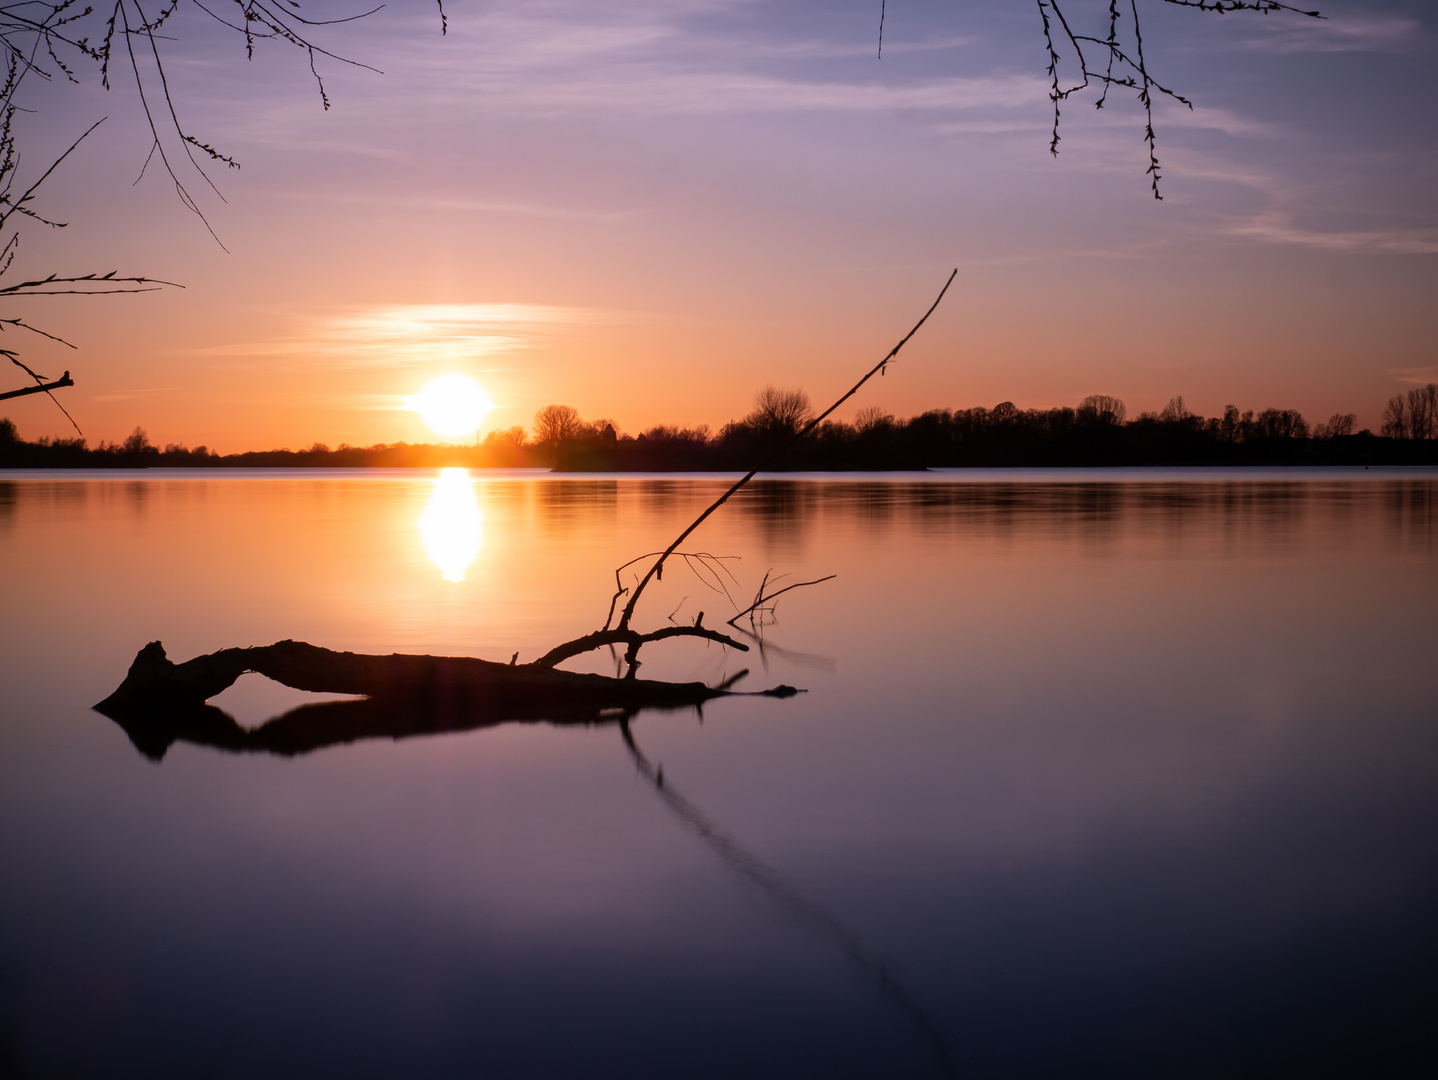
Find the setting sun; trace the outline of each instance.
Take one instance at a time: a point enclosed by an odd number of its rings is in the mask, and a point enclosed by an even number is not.
[[[445,438],[465,438],[474,434],[492,406],[492,401],[484,389],[467,376],[450,373],[432,380],[416,395],[409,398],[407,407],[417,412],[432,431]]]

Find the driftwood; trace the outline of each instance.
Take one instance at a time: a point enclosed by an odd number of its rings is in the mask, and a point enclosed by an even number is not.
[[[509,720],[546,720],[558,723],[591,723],[630,716],[641,709],[694,707],[718,697],[741,696],[723,684],[714,688],[701,682],[676,683],[571,672],[533,664],[506,664],[474,658],[399,654],[373,655],[338,652],[298,641],[283,641],[269,646],[225,649],[177,664],[169,660],[161,643],[152,641],[139,652],[119,688],[94,708],[122,725],[140,751],[157,760],[176,738],[229,750],[293,754],[362,738],[406,736],[487,726]],[[313,692],[358,695],[366,700],[306,705],[251,731],[243,728],[224,712],[206,703],[248,672],[256,672],[292,688]],[[758,696],[788,697],[800,691],[781,684]]]

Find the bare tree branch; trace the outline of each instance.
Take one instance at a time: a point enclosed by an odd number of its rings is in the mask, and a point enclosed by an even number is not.
[[[836,578],[837,574],[831,574],[816,580],[794,583],[766,594],[765,591],[770,579],[769,573],[766,573],[754,600],[750,606],[726,621],[727,625],[735,626],[738,620],[757,611],[773,609],[765,607],[782,594],[795,589],[818,584]]]
[[[719,556],[706,552],[674,552],[676,556],[683,558],[686,564],[700,581],[713,591],[720,592],[733,603],[732,597],[722,579],[719,571],[737,586],[737,580],[723,562],[737,560],[739,556]],[[650,552],[630,560],[615,569],[616,592],[612,598],[603,629],[609,629],[618,600],[630,590],[622,584],[621,574],[623,570],[647,558],[658,556],[662,552]],[[707,570],[713,579],[713,584],[702,576],[696,566],[700,566]]]
[[[1102,86],[1095,108],[1103,108],[1111,87],[1118,86],[1134,89],[1145,114],[1144,140],[1150,161],[1147,170],[1155,199],[1162,199],[1152,111],[1154,90],[1192,109],[1192,103],[1182,95],[1161,85],[1152,76],[1145,61],[1137,0],[1129,0],[1133,23],[1133,53],[1126,52],[1118,40],[1119,0],[1108,0],[1108,33],[1105,39],[1074,32],[1059,0],[1036,0],[1048,60],[1045,70],[1050,82],[1049,96],[1054,108],[1049,152],[1058,155],[1061,104],[1072,95],[1090,87],[1092,81]],[[1313,18],[1325,18],[1318,11],[1306,10],[1272,0],[1162,0],[1175,6],[1219,14],[1247,11],[1262,14],[1285,12]],[[1066,88],[1062,87],[1060,73],[1062,62],[1053,24],[1057,20],[1061,38],[1077,57],[1078,81]],[[1102,69],[1090,67],[1082,46],[1085,42],[1095,45],[1107,59]],[[879,27],[879,58],[882,54],[886,0],[881,0]],[[1113,74],[1117,63],[1120,74]]]
[[[6,392],[0,392],[0,400],[22,397],[43,392],[47,393],[58,388],[73,386],[74,382],[70,377],[68,369],[59,380],[48,383],[44,383],[34,386]]]
[[[31,376],[37,385],[35,388],[25,389],[25,393],[45,392],[47,395],[75,429],[83,437],[83,432],[77,423],[51,391],[54,387],[74,385],[67,369],[61,380],[50,386],[44,385],[44,377],[19,360],[17,354],[10,350],[0,349],[0,356],[4,356]],[[3,396],[23,396],[19,392]]]
[[[1050,80],[1050,98],[1054,110],[1049,151],[1057,157],[1061,106],[1069,97],[1097,84],[1102,88],[1094,107],[1103,109],[1111,87],[1133,88],[1144,111],[1144,140],[1149,158],[1146,170],[1154,198],[1161,201],[1160,171],[1153,117],[1153,95],[1155,91],[1193,109],[1191,100],[1160,83],[1151,73],[1146,61],[1137,0],[1128,0],[1132,21],[1132,52],[1125,48],[1119,36],[1119,0],[1109,0],[1107,37],[1075,33],[1061,4],[1071,0],[1036,0],[1048,59],[1046,72]],[[1162,0],[1170,5],[1219,14],[1247,11],[1262,14],[1285,12],[1313,18],[1325,18],[1317,11],[1305,10],[1271,0]],[[1061,82],[1062,59],[1056,40],[1055,21],[1060,33],[1056,36],[1071,49],[1077,61],[1078,79],[1066,89]],[[1091,67],[1084,50],[1085,43],[1096,47],[1106,62]]]
[[[92,274],[70,276],[50,275],[45,278],[0,287],[0,295],[105,295],[156,291],[162,287],[184,288],[173,282],[142,277],[122,277],[112,271],[105,274]],[[49,287],[66,284],[99,286],[94,288],[57,289]],[[128,284],[140,286],[135,288],[113,287]]]
[[[636,654],[639,647],[647,643],[679,637],[696,637],[722,644],[740,651],[748,651],[748,646],[720,632],[705,628],[697,622],[693,625],[670,626],[645,634],[622,628],[602,629],[561,644],[553,648],[531,663],[541,667],[552,667],[566,659],[610,645],[622,644],[627,645],[631,654]],[[627,657],[630,665],[625,677],[632,678],[638,665],[637,660]],[[702,611],[697,618],[702,621]]]

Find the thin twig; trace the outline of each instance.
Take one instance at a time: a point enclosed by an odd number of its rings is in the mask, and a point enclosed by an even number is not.
[[[780,595],[794,589],[818,584],[836,578],[837,574],[831,574],[816,580],[795,583],[776,590],[768,595],[764,595],[764,587],[768,581],[767,573],[753,604],[725,622],[733,627],[739,619],[754,612]]]
[[[1161,201],[1160,170],[1153,117],[1153,95],[1155,91],[1192,109],[1191,100],[1161,84],[1150,71],[1144,51],[1137,0],[1129,0],[1133,23],[1133,47],[1130,53],[1120,41],[1118,33],[1120,14],[1117,0],[1108,0],[1108,32],[1105,38],[1074,32],[1061,5],[1067,0],[1036,0],[1047,57],[1046,73],[1050,81],[1049,96],[1054,108],[1049,151],[1057,157],[1062,102],[1095,83],[1101,88],[1095,106],[1103,109],[1113,86],[1133,89],[1144,112],[1143,138],[1149,157],[1147,169],[1154,198]],[[1272,0],[1163,0],[1168,4],[1218,14],[1246,11],[1261,14],[1284,12],[1322,19],[1320,12],[1302,9]],[[1063,62],[1055,36],[1067,42],[1077,59],[1078,80],[1071,86],[1063,86],[1060,72]],[[1090,66],[1083,44],[1095,45],[1106,58],[1105,64]],[[1056,35],[1054,21],[1061,32]]]

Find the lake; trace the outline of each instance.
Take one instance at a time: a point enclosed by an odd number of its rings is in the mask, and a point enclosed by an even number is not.
[[[172,658],[290,638],[358,652],[423,652],[525,661],[604,622],[620,563],[663,547],[724,486],[725,478],[392,471],[0,473],[0,1076],[419,1077],[1438,1076],[1438,470],[954,471],[773,477],[739,493],[686,546],[724,561],[671,565],[645,596],[635,625],[722,624],[771,571],[788,583],[838,576],[786,594],[750,631],[748,654],[688,640],[647,646],[643,676],[804,688],[791,700],[739,696],[676,712],[581,726],[520,722],[404,739],[358,739],[296,755],[233,753],[181,740],[145,754],[92,705],[116,688],[140,646],[160,639]],[[248,729],[317,699],[250,675],[211,701]],[[614,673],[607,651],[568,666]]]

